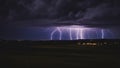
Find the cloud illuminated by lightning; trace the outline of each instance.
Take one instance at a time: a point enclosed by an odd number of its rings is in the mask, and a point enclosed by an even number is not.
[[[81,26],[63,26],[61,27],[56,27],[51,33],[51,40],[54,40],[54,38],[53,38],[55,33],[59,33],[59,37],[58,35],[59,39],[57,40],[62,40],[62,37],[64,36],[62,36],[65,31],[67,30],[69,36],[69,40],[73,40],[86,39],[84,36],[85,34],[86,29],[87,30],[91,31],[92,30],[96,30],[93,28],[89,28]],[[104,30],[104,29],[101,29],[101,39],[104,39],[104,33],[105,35]],[[98,34],[97,32],[97,30],[95,34],[97,35],[97,39],[98,37],[99,32]],[[73,38],[74,36],[75,38],[76,39]]]

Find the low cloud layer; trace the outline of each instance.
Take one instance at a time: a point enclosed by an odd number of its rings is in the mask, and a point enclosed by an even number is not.
[[[11,25],[18,26],[16,25],[27,26],[34,26],[51,25],[49,26],[56,25],[63,25],[70,24],[70,25],[74,24],[83,25],[104,24],[111,24],[118,25],[120,21],[120,9],[119,0],[0,0],[0,17],[1,25]]]

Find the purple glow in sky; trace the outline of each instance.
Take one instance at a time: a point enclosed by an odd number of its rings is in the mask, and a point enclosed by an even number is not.
[[[120,39],[120,35],[118,31],[114,31],[119,28],[101,28],[89,27],[81,26],[77,26],[73,25],[75,26],[59,26],[43,27],[20,27],[22,28],[14,27],[4,28],[1,30],[0,31],[1,32],[0,37],[1,39],[16,40],[71,40],[86,39]]]
[[[63,34],[65,34],[67,32],[66,36],[68,36],[68,39],[71,40],[85,39],[90,39],[93,38],[98,39],[96,38],[103,39],[104,39],[104,34],[105,34],[104,30],[106,29],[102,29],[90,28],[82,26],[63,26],[59,27],[55,27],[53,31],[51,33],[51,38],[50,36],[51,39],[49,40],[56,40],[53,38],[57,38],[55,36],[55,34],[58,34],[58,36],[57,40],[64,40]],[[89,38],[90,36],[92,37],[90,38]],[[90,35],[94,35],[92,36]],[[87,34],[88,34],[88,35],[87,36]]]

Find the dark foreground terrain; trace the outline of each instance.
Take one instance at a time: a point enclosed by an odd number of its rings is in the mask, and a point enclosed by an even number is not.
[[[2,42],[0,49],[0,68],[119,68],[120,66],[120,52],[119,48],[113,48],[105,47],[107,48],[97,47],[92,47],[94,46],[88,47],[81,47],[77,45],[69,44],[61,44],[57,45],[57,43],[52,45],[44,45],[40,44],[30,45],[31,46],[27,45],[27,46],[23,45],[10,43],[4,44]]]

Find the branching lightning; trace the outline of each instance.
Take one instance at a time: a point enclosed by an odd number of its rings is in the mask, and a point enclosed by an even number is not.
[[[57,40],[62,40],[62,36],[63,37],[62,35],[67,29],[68,35],[65,36],[69,36],[70,41],[71,40],[85,39],[84,35],[85,37],[85,33],[84,32],[89,29],[90,31],[90,28],[76,27],[56,27],[51,33],[51,40],[54,40],[54,38],[53,38],[56,32],[57,33],[58,31],[59,37],[58,35],[59,39]],[[104,29],[101,29],[101,39],[104,39],[105,33],[104,34]],[[100,37],[99,36],[98,37],[99,33],[100,32],[95,31],[95,35],[98,36],[96,38]],[[92,33],[94,33],[93,31]],[[88,36],[89,36],[89,35],[88,34]],[[75,39],[74,38],[75,36]],[[64,39],[63,38],[63,40],[64,40]]]
[[[70,40],[73,40],[73,36],[71,35],[73,35],[73,31],[76,31],[76,35],[74,36],[76,36],[76,40],[81,39],[83,39],[83,28],[69,28],[69,30]]]
[[[60,28],[58,26],[57,29],[56,28],[53,32],[52,30],[51,36],[51,40],[53,40],[53,36],[58,30],[59,34],[59,40],[63,39],[62,38],[62,32]]]

